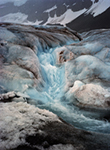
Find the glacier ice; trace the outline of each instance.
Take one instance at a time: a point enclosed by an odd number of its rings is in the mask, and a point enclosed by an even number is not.
[[[85,33],[82,33],[83,41],[81,37],[78,33],[62,26],[27,26],[16,24],[1,24],[0,33],[0,93],[1,103],[0,101],[1,111],[6,111],[6,117],[5,114],[1,117],[1,126],[4,126],[2,117],[5,117],[5,126],[7,121],[11,124],[13,116],[18,113],[18,117],[20,116],[22,120],[17,119],[17,123],[15,118],[14,125],[18,123],[18,125],[24,125],[23,136],[24,136],[29,132],[33,134],[35,133],[34,128],[40,127],[40,122],[45,124],[45,120],[39,120],[39,115],[42,115],[44,119],[46,114],[49,114],[47,110],[51,111],[56,114],[67,122],[73,125],[78,128],[91,131],[106,133],[110,133],[110,122],[103,120],[109,116],[110,94],[110,56],[109,51],[110,47],[109,40],[109,36],[110,30],[96,30]],[[15,138],[12,143],[10,142],[11,147],[15,146],[12,144],[18,145],[25,142],[23,137],[23,141],[19,139],[20,134],[18,129]],[[38,106],[45,114],[41,113],[35,114]],[[32,125],[32,121],[35,116],[36,122],[34,127]],[[14,91],[14,93],[10,96],[10,91]],[[17,111],[13,108],[17,106]],[[18,109],[22,109],[19,113]],[[14,110],[17,113],[13,114]],[[23,124],[23,119],[25,122]],[[11,130],[11,128],[6,130]],[[4,143],[2,145],[6,146]],[[28,128],[26,125],[27,122]],[[45,111],[42,109],[46,109]],[[30,116],[28,118],[24,118]],[[6,140],[10,140],[10,138]]]

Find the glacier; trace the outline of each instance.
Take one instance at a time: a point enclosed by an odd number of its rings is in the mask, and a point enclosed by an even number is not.
[[[71,149],[84,149],[89,150],[89,148],[94,149],[100,148],[102,150],[110,147],[109,137],[110,137],[110,120],[109,116],[110,112],[110,46],[109,40],[110,36],[110,29],[104,29],[94,30],[80,34],[66,27],[55,25],[50,26],[28,25],[24,25],[9,23],[1,23],[0,26],[0,113],[0,134],[0,148],[4,150],[8,149],[13,150],[20,146],[20,149],[24,149],[27,147],[31,149],[47,149],[67,147]]]

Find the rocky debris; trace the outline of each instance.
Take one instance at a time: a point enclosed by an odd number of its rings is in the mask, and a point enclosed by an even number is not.
[[[63,64],[63,63],[71,60],[76,57],[75,56],[73,53],[74,52],[72,52],[65,47],[67,46],[64,46],[60,48],[56,48],[55,52],[54,50],[54,55],[56,55],[56,64],[59,65]]]
[[[52,146],[50,146],[47,148],[41,147],[43,146],[37,146],[33,147],[29,145],[25,145],[19,146],[16,148],[11,150],[24,150],[22,149],[29,150],[76,150],[76,148],[73,148],[75,147],[71,144],[56,144]],[[44,141],[44,143],[45,143],[45,142]]]
[[[0,101],[10,99],[8,98],[12,98],[16,96],[15,92],[13,91],[14,92],[9,92],[5,94],[0,94]]]
[[[22,99],[27,100],[25,99],[30,99],[30,98],[28,95],[18,92],[11,91],[13,92],[9,92],[4,94],[0,94],[0,101],[5,102],[9,102],[17,100],[16,101],[19,99]]]
[[[42,110],[26,103],[22,102],[16,103],[17,102],[12,102],[10,103],[0,103],[0,128],[0,149],[4,150],[7,149],[11,149],[18,146],[18,145],[25,144],[27,135],[30,136],[37,134],[40,136],[45,137],[46,135],[46,133],[41,130],[45,124],[47,124],[50,122],[61,122],[56,115],[46,110]]]
[[[54,114],[46,110],[42,110],[32,105],[23,102],[15,103],[17,102],[13,102],[9,103],[0,103],[0,134],[0,149],[5,150],[15,150],[29,149],[30,147],[30,150],[36,149],[41,150],[41,149],[45,150],[58,149],[62,149],[62,148],[70,150],[87,150],[98,149],[103,150],[108,149],[110,148],[109,139],[110,135],[108,134],[101,134],[89,132],[74,128],[74,127],[66,123],[61,120]]]

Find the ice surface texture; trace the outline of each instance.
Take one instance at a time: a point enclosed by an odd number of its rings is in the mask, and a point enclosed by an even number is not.
[[[100,149],[104,150],[110,147],[109,139],[110,127],[109,119],[110,107],[110,41],[109,43],[110,35],[110,30],[108,29],[95,30],[88,32],[82,33],[82,35],[78,34],[77,32],[62,26],[29,26],[7,23],[1,23],[0,26],[0,110],[1,114],[0,121],[0,147],[4,150],[19,147],[19,149],[24,149],[27,147],[31,149],[64,149],[64,147],[70,149],[88,149],[86,150],[95,149]],[[80,129],[76,129],[72,126],[66,123],[66,122],[70,123]],[[58,118],[56,115],[62,118],[65,122]],[[88,130],[88,131],[79,130],[81,129]],[[98,134],[93,132],[102,132]]]

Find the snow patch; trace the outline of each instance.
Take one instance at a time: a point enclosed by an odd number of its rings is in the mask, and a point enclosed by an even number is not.
[[[94,0],[92,0],[93,4],[90,8],[86,13],[87,15],[90,14],[91,14],[95,17],[101,14],[105,11],[110,7],[110,0],[99,0],[99,2],[95,3],[94,4]]]
[[[77,4],[75,3],[73,3],[73,6]]]
[[[31,24],[29,25],[39,25],[42,21],[35,20],[37,21],[33,22],[30,22],[28,19],[27,21],[28,15],[18,12],[19,13],[10,13],[4,16],[0,17],[0,22],[8,22],[15,23],[19,23],[27,25]]]
[[[58,17],[55,13],[54,17],[50,17],[50,15],[46,23],[45,22],[45,26],[47,24],[61,24],[65,26],[65,25],[75,19],[86,11],[88,9],[83,8],[85,9],[83,9],[79,11],[74,12],[70,9],[66,9],[68,10],[62,15]]]
[[[44,11],[44,13],[48,13],[54,10],[55,9],[57,9],[57,6],[56,5],[51,8]]]
[[[95,1],[95,0],[91,0],[93,4]]]
[[[20,6],[26,3],[28,1],[26,0],[1,0],[0,3],[0,5],[3,4],[10,2],[14,3],[15,6]]]
[[[70,5],[66,5],[66,3],[64,3],[62,4],[68,8],[69,6]]]

